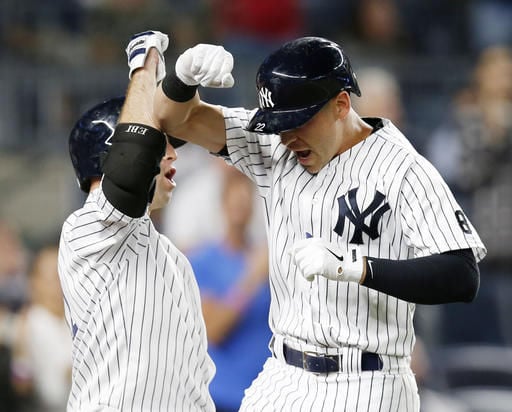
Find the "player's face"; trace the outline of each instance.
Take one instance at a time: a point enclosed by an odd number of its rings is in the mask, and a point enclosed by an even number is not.
[[[167,142],[166,152],[160,163],[160,172],[156,179],[156,187],[154,197],[151,206],[151,210],[160,209],[168,203],[170,199],[172,190],[177,186],[174,180],[173,180],[176,170],[173,166],[174,161],[178,158],[175,149]]]
[[[338,152],[340,146],[337,137],[339,134],[339,119],[333,104],[328,103],[314,116],[306,123],[298,128],[281,133],[281,142],[290,150],[294,152],[297,157],[299,163],[309,172],[315,174],[319,172]]]

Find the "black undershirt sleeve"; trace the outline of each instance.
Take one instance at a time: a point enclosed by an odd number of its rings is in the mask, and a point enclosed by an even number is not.
[[[227,147],[227,145],[223,145],[225,146],[215,155],[222,157],[227,158],[229,157],[229,153]]]
[[[366,276],[362,285],[398,298],[407,301],[420,304],[438,304],[456,302],[471,302],[475,297],[479,287],[480,275],[476,260],[471,249],[462,249],[434,255],[406,260],[397,260],[381,259],[368,257],[366,261]]]

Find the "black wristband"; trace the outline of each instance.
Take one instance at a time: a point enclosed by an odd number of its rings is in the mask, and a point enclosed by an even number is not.
[[[163,79],[162,84],[162,89],[165,95],[170,99],[177,102],[186,102],[190,100],[195,96],[198,86],[191,86],[187,85],[180,80],[176,74],[174,70]]]

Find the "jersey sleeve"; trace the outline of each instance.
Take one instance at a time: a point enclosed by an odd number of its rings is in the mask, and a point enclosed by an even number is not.
[[[245,129],[249,121],[252,116],[253,112],[242,108],[223,108],[223,112],[225,120],[227,147],[229,155],[228,162],[232,164],[243,173],[250,177],[257,185],[260,192],[264,197],[266,191],[270,186],[270,179],[272,160],[272,155],[280,141],[278,136],[272,135],[266,135],[248,132]]]
[[[97,253],[105,251],[123,242],[133,233],[136,222],[141,218],[135,219],[128,216],[116,209],[106,198],[102,190],[100,189],[91,193],[88,197],[83,208],[73,214],[66,222],[63,228],[63,235],[68,247],[79,256],[87,258]]]
[[[433,254],[454,250],[471,248],[478,262],[486,255],[486,249],[475,229],[454,197],[451,191],[437,170],[424,158],[420,156],[411,163],[404,176],[399,195],[400,217],[404,235],[409,247],[413,249],[414,257],[421,257]]]

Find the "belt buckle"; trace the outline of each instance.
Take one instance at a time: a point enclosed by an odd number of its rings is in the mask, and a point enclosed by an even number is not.
[[[302,354],[302,364],[304,371],[313,372],[309,370],[307,359],[308,355],[310,357],[322,357],[322,355],[312,351],[303,351]]]
[[[308,357],[313,358],[322,359],[323,366],[327,368],[327,362],[326,360],[332,358],[327,354],[319,353],[311,351],[302,351],[302,368],[306,371],[315,374],[319,374],[328,373],[327,369],[326,371],[313,370],[309,367],[308,362]],[[341,355],[338,355],[338,372],[342,371],[341,364]],[[315,364],[318,368],[319,364],[319,361],[315,361]],[[312,361],[312,359],[309,360]]]

